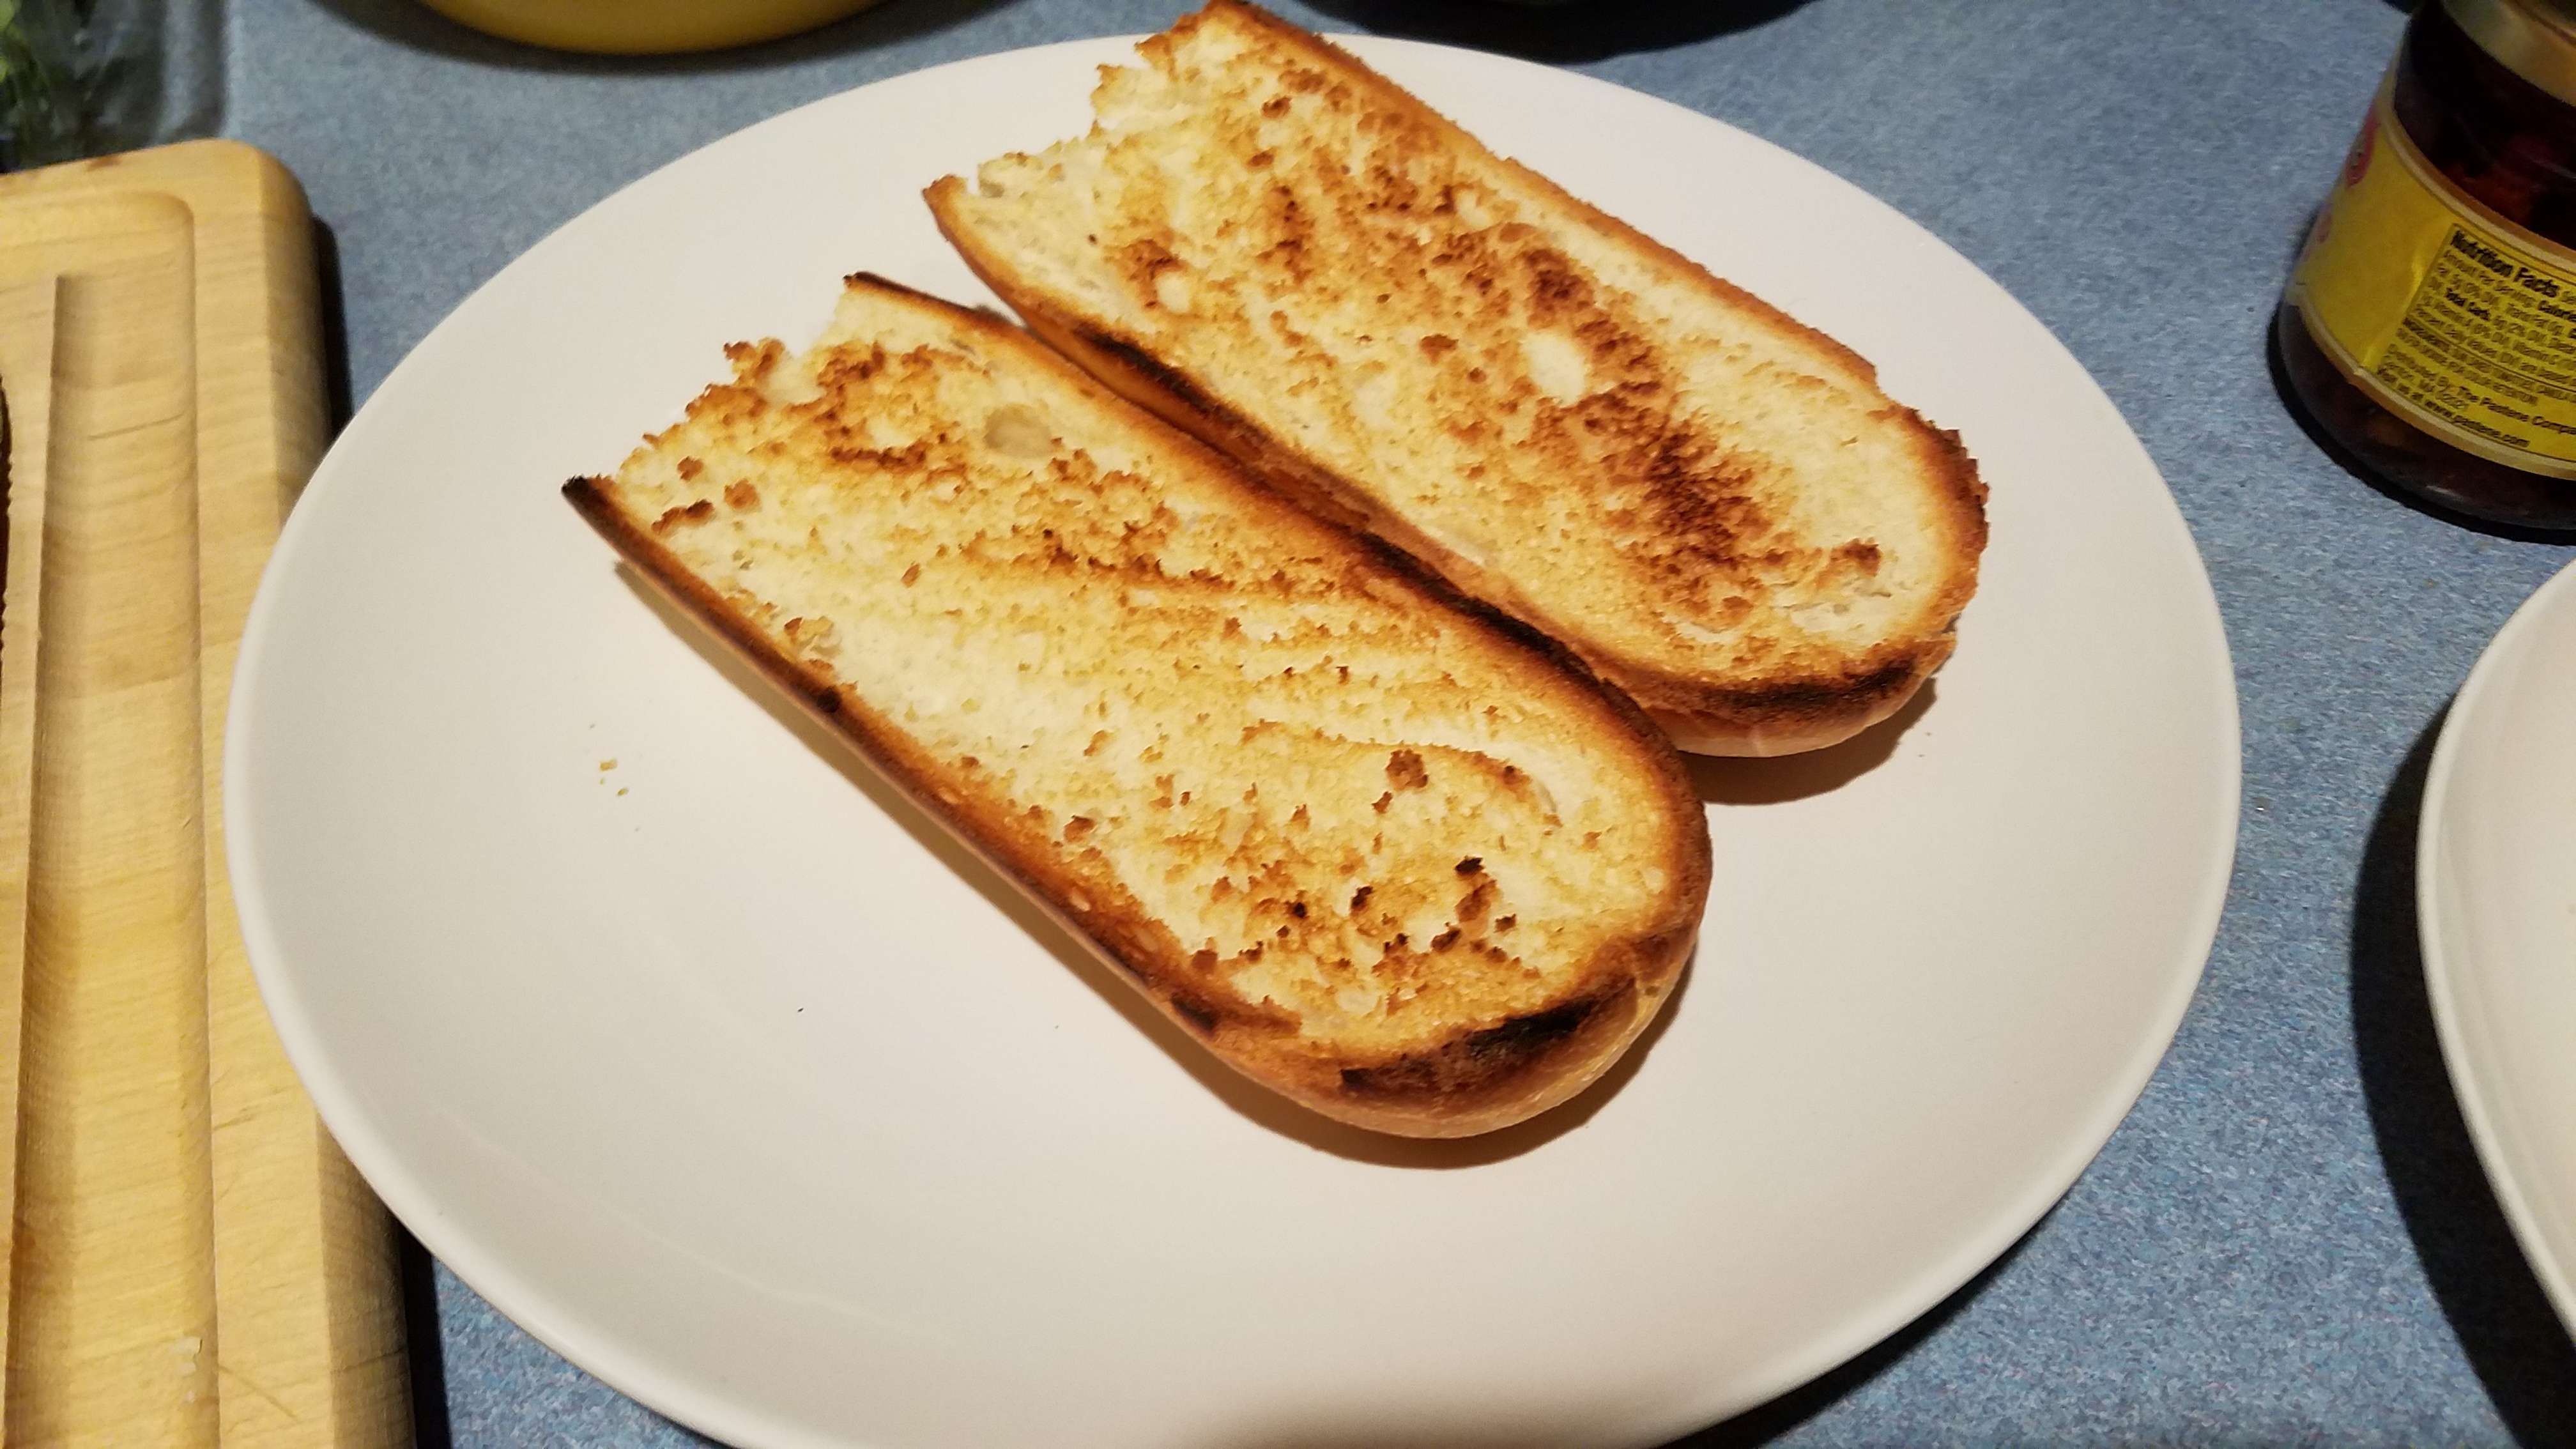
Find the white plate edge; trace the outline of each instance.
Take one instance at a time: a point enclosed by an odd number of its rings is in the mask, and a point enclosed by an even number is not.
[[[2561,604],[2560,595],[2576,596],[2576,563],[2570,563],[2532,593],[2512,614],[2480,655],[2452,701],[2430,761],[2420,810],[2415,864],[2419,946],[2432,1014],[2446,1069],[2478,1157],[2517,1242],[2563,1326],[2576,1336],[2576,1275],[2558,1253],[2546,1227],[2516,1178],[2517,1160],[2501,1134],[2502,1124],[2514,1115],[2483,1068],[2461,997],[2463,963],[2454,961],[2445,941],[2454,926],[2445,903],[2452,793],[2469,732],[2462,722],[2479,717],[2482,702],[2516,661],[2520,637]]]

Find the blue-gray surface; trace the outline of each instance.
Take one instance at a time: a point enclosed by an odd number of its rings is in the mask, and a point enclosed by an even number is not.
[[[2508,613],[2576,549],[2466,529],[2393,501],[2341,468],[2285,410],[2266,363],[2265,330],[2292,249],[2392,51],[2404,16],[2384,0],[1594,0],[1540,10],[1460,0],[1337,0],[1279,8],[1307,24],[1441,38],[1552,59],[1698,109],[1804,154],[1913,215],[2006,285],[2089,366],[2154,454],[2198,539],[2224,609],[2243,699],[2247,797],[2236,882],[2202,990],[2144,1099],[2071,1193],[1998,1267],[1892,1341],[1827,1379],[1691,1444],[2576,1444],[2576,1364],[2486,1192],[2444,1079],[2420,981],[2411,898],[2413,815],[2432,734],[2457,683]],[[513,255],[622,184],[712,139],[801,102],[933,63],[1064,37],[1159,29],[1179,0],[901,0],[805,39],[689,62],[576,61],[480,39],[400,0],[234,0],[229,131],[283,158],[336,238],[350,389],[360,402],[438,319]],[[425,1428],[459,1446],[700,1443],[546,1353],[444,1272],[421,1267],[418,1326]]]

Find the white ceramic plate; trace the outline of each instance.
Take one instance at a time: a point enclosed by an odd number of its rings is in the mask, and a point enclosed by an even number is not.
[[[861,782],[629,587],[555,491],[565,476],[607,469],[720,370],[726,340],[816,333],[844,273],[864,267],[957,298],[983,298],[915,199],[933,177],[1082,129],[1094,64],[1124,57],[1116,41],[1007,54],[896,79],[801,109],[712,146],[615,195],[510,266],[426,339],[352,423],[298,507],[258,600],[231,721],[229,832],[245,930],[280,1031],[334,1132],[389,1204],[463,1279],[545,1342],[652,1407],[742,1445],[1650,1444],[1792,1387],[1903,1324],[1997,1256],[2062,1193],[2112,1130],[2164,1051],[2211,943],[2231,861],[2239,761],[2231,674],[2212,593],[2152,463],[2078,364],[1992,281],[1890,209],[1801,160],[1690,112],[1566,72],[1421,44],[1359,40],[1358,52],[1498,145],[1875,358],[1890,390],[1966,436],[1994,490],[1986,580],[1927,709],[1831,758],[1707,769],[1718,867],[1708,929],[1682,997],[1609,1088],[1497,1141],[1414,1147],[1311,1124],[1213,1069],[899,804]]]
[[[2464,1114],[2498,1198],[2561,1320],[2576,1331],[2576,566],[2537,590],[2492,641],[2453,703],[2430,765],[2419,836],[2419,924],[2429,991],[2439,1034]]]

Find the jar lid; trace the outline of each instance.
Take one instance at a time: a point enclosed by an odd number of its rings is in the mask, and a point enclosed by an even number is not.
[[[2576,0],[2440,0],[2447,14],[2473,42],[2503,65],[2558,100],[2576,105]]]

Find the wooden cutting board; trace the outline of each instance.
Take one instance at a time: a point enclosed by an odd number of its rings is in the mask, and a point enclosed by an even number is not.
[[[251,980],[224,869],[220,764],[231,673],[252,594],[286,511],[328,438],[311,221],[298,184],[276,161],[237,142],[205,141],[0,177],[0,395],[7,402],[6,592],[0,592],[0,1113],[0,1190],[14,1206],[15,1238],[0,1259],[0,1420],[12,1449],[111,1443],[213,1449],[393,1446],[412,1439],[391,1223],[334,1145],[288,1066]]]

